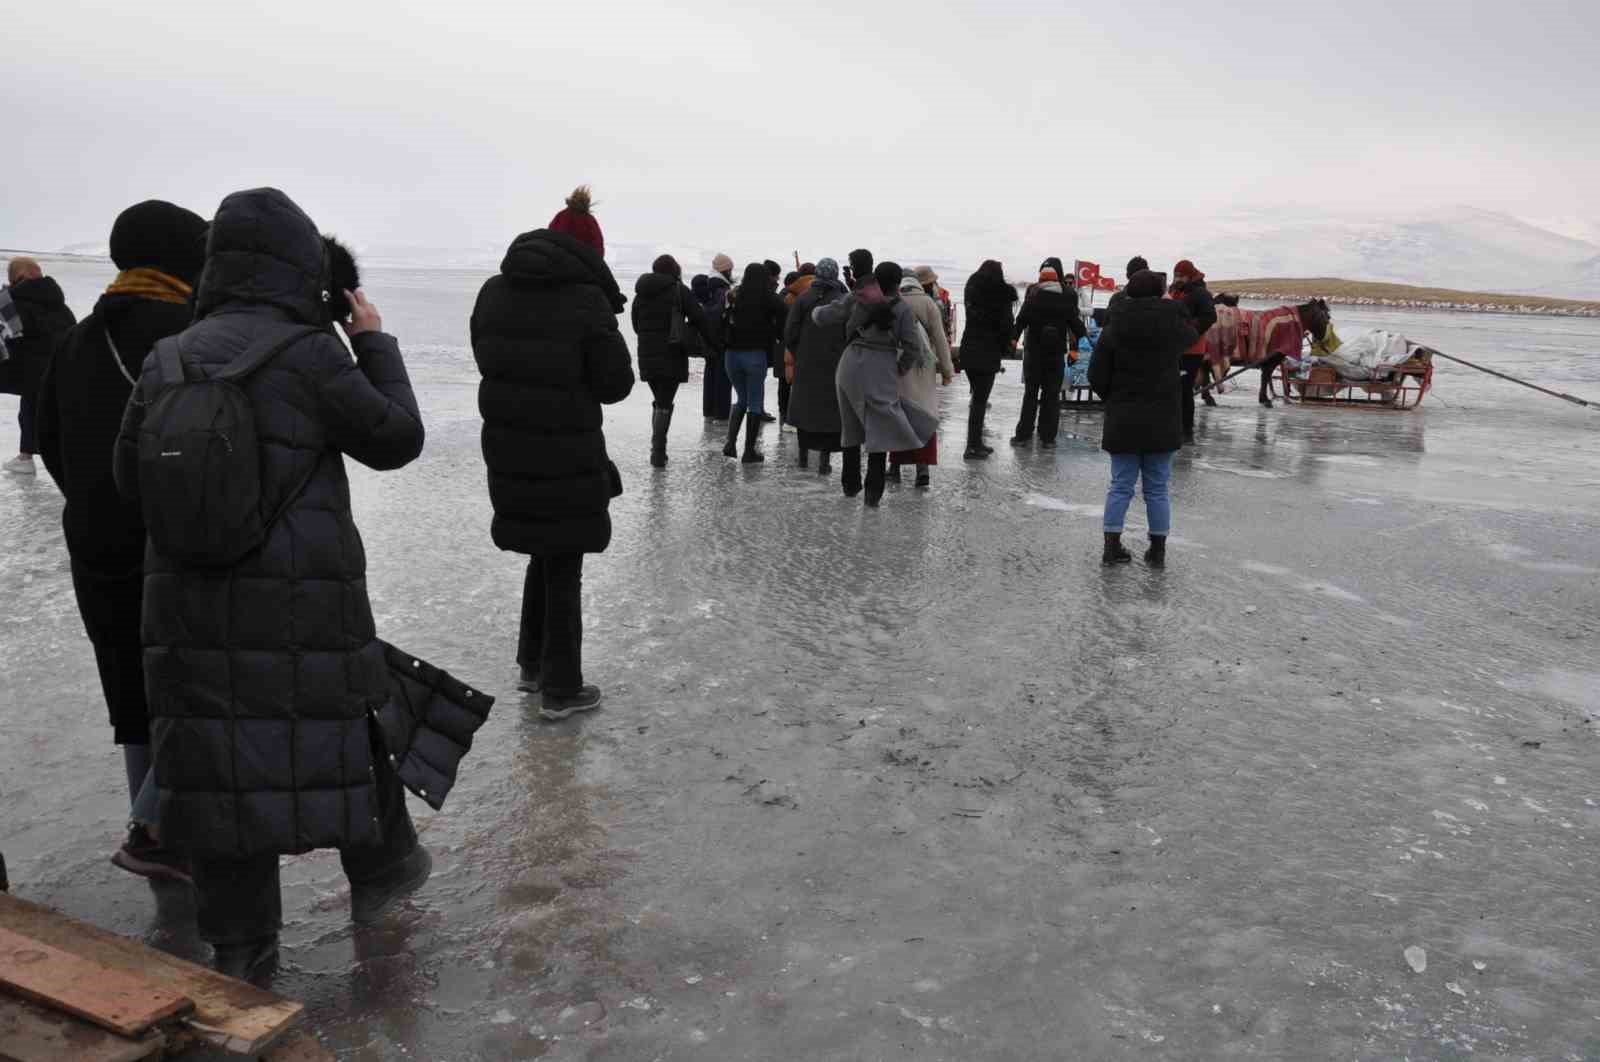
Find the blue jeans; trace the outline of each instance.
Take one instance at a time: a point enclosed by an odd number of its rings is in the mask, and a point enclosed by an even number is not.
[[[1171,525],[1171,509],[1169,487],[1174,451],[1148,454],[1116,453],[1111,455],[1112,477],[1106,500],[1103,527],[1105,533],[1119,533],[1123,531],[1126,514],[1134,495],[1136,484],[1141,478],[1150,535],[1168,536]]]
[[[747,414],[760,415],[764,413],[764,390],[768,367],[768,356],[766,351],[747,351],[728,350],[725,356],[725,366],[736,392],[738,405],[744,408]]]

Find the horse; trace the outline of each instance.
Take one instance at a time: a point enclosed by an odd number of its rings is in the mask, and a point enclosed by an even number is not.
[[[1200,379],[1202,397],[1207,405],[1216,405],[1210,393],[1211,380],[1224,378],[1232,365],[1261,370],[1259,401],[1266,408],[1273,408],[1272,375],[1287,357],[1300,357],[1304,335],[1309,334],[1317,341],[1323,340],[1331,323],[1331,313],[1325,300],[1318,298],[1296,306],[1285,306],[1259,311],[1238,308],[1238,297],[1220,293],[1214,300],[1219,320],[1206,332],[1206,361]]]

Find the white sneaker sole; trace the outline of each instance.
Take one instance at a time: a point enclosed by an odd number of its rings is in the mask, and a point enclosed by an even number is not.
[[[546,706],[541,707],[539,715],[543,719],[549,721],[562,721],[576,714],[591,711],[601,706],[603,702],[603,697],[593,703],[563,708],[553,708]]]

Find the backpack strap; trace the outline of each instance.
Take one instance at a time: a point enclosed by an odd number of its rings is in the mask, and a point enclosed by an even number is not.
[[[177,386],[186,380],[178,336],[161,339],[155,349],[159,371],[159,381],[162,388]]]
[[[300,340],[322,332],[322,328],[310,326],[298,326],[273,341],[264,342],[255,347],[249,348],[210,378],[214,380],[240,381],[253,374],[289,347]]]

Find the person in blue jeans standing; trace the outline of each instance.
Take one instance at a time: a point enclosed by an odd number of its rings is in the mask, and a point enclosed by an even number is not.
[[[759,463],[765,459],[756,447],[763,425],[765,384],[771,351],[782,339],[788,310],[777,290],[777,280],[761,262],[746,266],[741,284],[733,294],[733,305],[725,338],[725,364],[736,391],[735,406],[731,412],[728,438],[723,452],[726,457],[739,456],[736,448],[741,420],[745,422],[746,436],[742,462],[746,464]]]
[[[1105,504],[1103,564],[1127,564],[1133,557],[1121,542],[1125,517],[1137,485],[1143,490],[1151,541],[1144,557],[1150,567],[1164,567],[1166,542],[1172,522],[1169,486],[1173,459],[1183,442],[1181,358],[1199,336],[1181,304],[1164,298],[1165,277],[1145,269],[1130,278],[1123,298],[1109,316],[1090,368],[1091,386],[1106,402],[1102,448],[1111,455],[1111,482]]]

